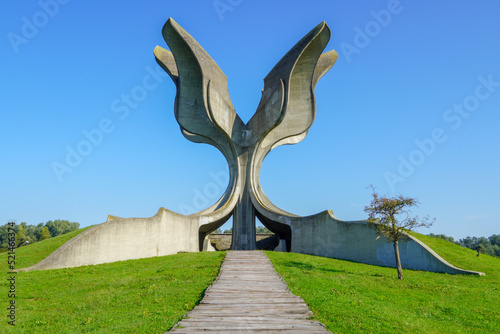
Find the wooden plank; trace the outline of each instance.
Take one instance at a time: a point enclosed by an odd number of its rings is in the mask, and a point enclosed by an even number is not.
[[[295,333],[322,334],[329,333],[320,322],[312,320],[312,313],[301,298],[292,294],[265,254],[260,251],[229,251],[225,258],[219,275],[215,282],[206,290],[204,299],[180,321],[170,332],[175,333],[230,333],[234,332],[243,333]]]

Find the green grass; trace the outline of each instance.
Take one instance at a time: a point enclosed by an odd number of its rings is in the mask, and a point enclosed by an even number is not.
[[[277,271],[281,274],[293,293],[302,297],[314,313],[316,319],[325,324],[330,331],[339,333],[498,333],[500,320],[500,259],[484,255],[477,257],[476,252],[442,240],[414,234],[450,263],[464,269],[485,272],[484,277],[454,275],[404,270],[404,281],[397,280],[396,269],[299,254],[267,252]],[[0,329],[2,333],[162,333],[168,330],[202,299],[205,290],[217,276],[225,252],[184,253],[182,254],[75,268],[16,273],[16,328],[9,326],[4,314]],[[16,249],[16,267],[21,268],[37,263],[82,230]],[[1,272],[7,277],[7,253],[2,253]],[[7,296],[6,281],[2,276],[1,295]],[[2,296],[2,309],[6,309],[8,300]]]
[[[204,253],[190,253],[75,268],[16,273],[16,324],[15,328],[7,324],[6,309],[8,304],[6,279],[8,275],[6,269],[7,255],[3,252],[0,267],[3,274],[1,288],[3,312],[0,333],[163,333],[174,325],[200,301],[206,288],[211,284],[218,274],[225,252],[206,252]],[[28,246],[16,250],[16,267],[20,268],[37,263],[81,230],[69,234],[50,239]]]
[[[93,226],[90,226],[85,228],[79,229],[69,233],[52,238],[47,239],[42,242],[37,242],[32,244],[28,246],[24,246],[16,249],[16,268],[24,268],[35,264],[39,262],[55,251],[58,248],[67,241],[88,229]],[[2,272],[5,271],[6,261],[2,261],[0,264],[0,268]],[[2,256],[6,256],[4,253]]]
[[[408,270],[404,270],[404,280],[398,280],[396,269],[373,266],[347,261],[290,253],[266,252],[274,266],[284,279],[293,293],[302,297],[313,312],[317,320],[325,324],[327,328],[334,333],[500,333],[500,259],[485,255],[478,257],[474,251],[458,246],[447,241],[414,234],[450,263],[464,269],[484,272],[487,276],[452,275]]]

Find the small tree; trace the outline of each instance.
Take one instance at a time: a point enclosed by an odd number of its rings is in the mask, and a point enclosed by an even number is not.
[[[403,279],[402,267],[400,258],[398,241],[407,237],[406,231],[420,227],[430,227],[434,221],[429,221],[429,217],[425,217],[421,219],[418,216],[412,217],[409,209],[412,207],[418,207],[419,203],[416,199],[400,195],[393,197],[382,196],[376,193],[375,188],[371,186],[373,191],[371,204],[363,209],[369,216],[369,221],[376,229],[380,236],[385,236],[394,246],[396,261],[396,266],[399,279]]]
[[[477,257],[481,256],[480,255],[480,253],[485,253],[486,249],[484,245],[482,244],[478,244],[475,249],[477,252]]]
[[[39,241],[42,241],[46,239],[51,238],[51,233],[50,235],[49,228],[46,226],[42,228],[42,230]]]
[[[15,237],[16,237],[16,241],[17,247],[23,246],[25,244],[26,224],[25,222],[24,222],[19,225],[16,225],[16,229],[17,231]]]

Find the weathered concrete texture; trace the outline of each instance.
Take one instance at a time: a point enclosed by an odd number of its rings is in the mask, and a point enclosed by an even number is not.
[[[343,221],[336,218],[332,211],[328,210],[312,216],[300,217],[281,211],[279,214],[265,207],[254,197],[258,213],[262,213],[258,219],[271,229],[277,226],[281,228],[286,227],[290,229],[288,237],[280,239],[280,244],[274,251],[286,251],[349,260],[374,265],[394,267],[396,266],[393,244],[384,237],[379,237],[375,229],[366,221]],[[460,269],[448,263],[423,243],[408,234],[407,240],[401,240],[399,245],[401,260],[403,268],[453,274],[462,274],[485,275],[482,273]]]
[[[301,298],[292,294],[272,265],[266,255],[259,251],[232,251],[227,253],[217,280],[206,290],[203,300],[180,321],[170,332],[176,333],[312,333],[324,334],[329,333],[321,323],[310,319],[313,314]]]
[[[367,221],[347,222],[336,219],[331,211],[326,211],[314,216],[292,219],[290,223],[292,234],[291,248],[292,252],[315,255],[348,260],[381,266],[396,267],[394,246],[384,237],[379,237],[374,228]],[[408,234],[406,239],[401,239],[399,243],[400,254],[403,268],[453,274],[483,274],[477,272],[465,270],[452,266],[424,244]]]
[[[183,216],[161,208],[156,215],[150,218],[130,218],[124,219],[111,216],[107,222],[93,227],[68,241],[48,257],[39,263],[30,267],[21,269],[23,271],[64,268],[98,264],[126,260],[169,255],[181,252],[195,252],[200,251],[199,236],[199,216]],[[200,246],[206,250],[215,250],[206,242]]]
[[[199,143],[206,143],[214,146],[221,151],[228,161],[230,175],[234,182],[234,191],[233,195],[236,199],[233,215],[233,232],[232,249],[243,250],[251,250],[256,248],[255,232],[255,218],[256,212],[250,194],[256,186],[260,188],[258,177],[263,159],[273,148],[286,144],[295,144],[304,139],[315,118],[314,88],[319,80],[334,64],[338,56],[334,50],[322,54],[330,38],[330,30],[324,21],[304,36],[277,64],[264,79],[264,87],[261,100],[254,115],[247,124],[243,123],[232,105],[227,88],[227,78],[208,54],[186,31],[170,18],[163,28],[163,36],[171,51],[159,47],[155,47],[155,56],[158,63],[171,77],[177,88],[175,108],[175,117],[187,139]],[[275,232],[282,238],[286,237],[287,229],[276,228]]]

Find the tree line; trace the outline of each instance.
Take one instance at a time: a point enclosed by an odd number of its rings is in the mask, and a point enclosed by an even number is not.
[[[263,226],[256,226],[256,233],[274,233],[271,231],[267,228]],[[211,233],[222,234],[232,234],[232,228],[233,230],[232,226],[230,229],[227,229],[223,231],[219,228],[217,229],[213,232]]]
[[[53,237],[71,232],[75,230],[79,229],[80,224],[76,222],[70,222],[66,220],[50,220],[45,223],[40,223],[37,225],[29,225],[25,222],[23,222],[14,226],[16,237],[15,244],[16,248],[24,246]],[[7,224],[4,225],[0,227],[0,251],[5,251],[8,247],[8,227],[13,228]]]
[[[477,251],[479,257],[479,253],[489,254],[488,255],[500,257],[500,235],[494,234],[488,238],[484,237],[473,237],[467,236],[466,238],[460,239],[457,241],[452,237],[447,236],[443,234],[436,235],[431,233],[429,236],[436,238],[445,240],[470,249]]]

